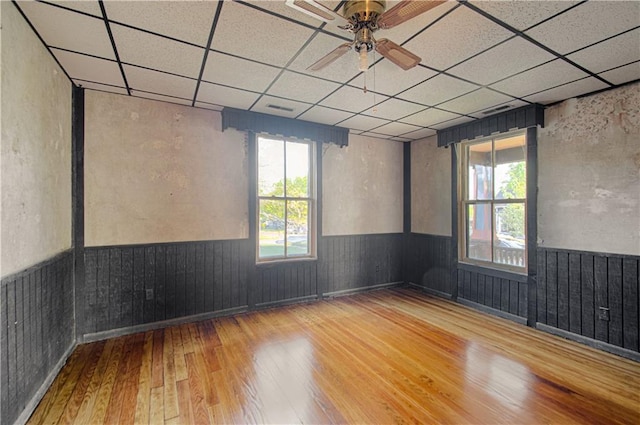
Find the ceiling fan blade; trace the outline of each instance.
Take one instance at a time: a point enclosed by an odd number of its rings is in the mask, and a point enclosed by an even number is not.
[[[376,41],[376,45],[375,49],[384,57],[401,68],[407,70],[417,65],[422,59],[406,49],[387,39],[381,39]]]
[[[318,71],[322,69],[335,61],[342,56],[351,49],[352,43],[344,43],[307,68],[307,70],[312,71]]]
[[[350,22],[345,18],[324,5],[315,0],[285,0],[285,4],[290,7],[315,18],[333,25],[345,25]]]
[[[378,26],[383,29],[389,29],[413,18],[445,2],[444,0],[402,0],[396,5],[382,14],[377,22]]]

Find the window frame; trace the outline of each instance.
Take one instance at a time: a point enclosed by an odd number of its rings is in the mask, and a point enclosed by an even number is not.
[[[524,138],[523,152],[526,169],[525,177],[530,178],[528,170],[529,166],[529,135],[527,129],[523,129],[515,131],[506,132],[462,142],[456,143],[458,176],[457,193],[457,225],[459,230],[458,235],[458,263],[482,267],[524,275],[528,275],[529,241],[529,202],[527,190],[525,190],[525,198],[518,198],[496,199],[495,177],[496,159],[496,152],[495,145],[497,140],[521,136]],[[523,266],[519,266],[495,262],[494,246],[496,233],[495,228],[496,221],[495,212],[496,205],[505,205],[508,204],[523,204],[524,220],[524,249],[522,254]],[[492,187],[490,199],[469,199],[468,147],[491,141],[492,173],[491,183]],[[491,247],[490,251],[491,257],[490,261],[472,258],[468,257],[468,233],[469,227],[468,216],[468,205],[490,205],[491,221]],[[528,188],[528,182],[524,185]]]
[[[316,142],[312,140],[278,136],[265,133],[255,133],[255,152],[253,184],[255,188],[255,214],[254,218],[255,222],[254,228],[255,234],[255,260],[257,265],[284,262],[289,262],[317,260],[317,238],[318,222],[317,218],[318,204],[318,185],[317,181],[318,175],[318,169],[316,147]],[[261,200],[271,200],[284,202],[285,239],[284,244],[284,256],[260,257],[260,208]],[[284,183],[282,196],[268,196],[260,195],[259,184],[260,180],[260,166],[259,155],[261,139],[276,140],[282,141],[284,145],[283,177]],[[309,157],[308,184],[308,197],[287,196],[286,192],[287,166],[286,143],[294,143],[307,145]],[[307,221],[307,234],[309,250],[308,254],[287,255],[287,244],[286,239],[287,231],[287,201],[305,201],[309,203]]]

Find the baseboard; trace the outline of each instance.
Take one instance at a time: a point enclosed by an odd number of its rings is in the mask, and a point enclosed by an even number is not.
[[[458,297],[457,302],[468,307],[470,307],[485,313],[500,317],[523,325],[527,326],[527,318],[518,316],[511,313],[506,312],[490,307],[471,301]]]
[[[394,287],[403,285],[405,282],[390,282],[392,283],[387,283],[355,288],[323,293],[322,296],[328,298],[349,295],[357,293],[365,292],[382,289]]]
[[[418,289],[430,295],[431,295],[451,300],[453,299],[452,295],[447,293],[436,290],[426,287],[417,284],[412,282],[408,282],[408,285],[413,288]]]
[[[242,313],[249,311],[249,306],[241,306],[239,307],[187,316],[171,319],[121,328],[105,331],[87,334],[83,336],[82,342],[86,343],[98,341],[127,335],[142,332],[195,322],[207,320],[213,318],[232,315]]]
[[[67,349],[63,355],[54,367],[31,399],[26,405],[22,412],[15,421],[14,425],[25,425],[48,390],[55,379],[58,375],[77,346],[76,340],[74,341]]]
[[[538,322],[536,324],[536,328],[542,331],[564,338],[572,340],[591,347],[597,349],[604,351],[638,362],[640,362],[640,353],[597,340],[577,334],[557,328]]]
[[[255,305],[257,309],[260,309],[276,307],[302,303],[314,301],[318,299],[317,294],[308,296],[293,298],[283,300],[266,302],[262,303],[258,303]]]

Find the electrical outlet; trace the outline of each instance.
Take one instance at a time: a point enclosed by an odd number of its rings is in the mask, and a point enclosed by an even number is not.
[[[609,321],[610,319],[610,312],[609,308],[603,307],[599,307],[599,311],[598,316],[599,320],[605,321]]]
[[[154,293],[153,289],[146,289],[146,300],[153,300],[154,297]]]

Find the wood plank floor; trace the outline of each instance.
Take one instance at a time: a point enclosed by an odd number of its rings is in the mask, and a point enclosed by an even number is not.
[[[392,289],[199,322],[78,346],[30,419],[30,423],[126,424],[249,423],[565,423],[640,423],[640,364],[611,355],[408,289]]]

